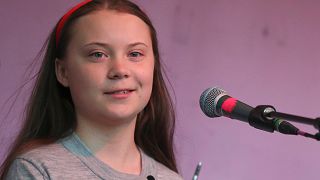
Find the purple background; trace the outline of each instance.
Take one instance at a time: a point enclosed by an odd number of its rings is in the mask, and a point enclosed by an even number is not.
[[[320,46],[320,1],[314,0],[187,0],[136,0],[150,16],[158,31],[162,58],[166,65],[167,73],[175,91],[177,114],[176,149],[179,167],[184,178],[190,179],[198,161],[203,161],[203,166],[199,180],[256,180],[283,179],[298,180],[305,179],[312,180],[319,179],[319,155],[320,145],[317,141],[296,136],[288,136],[277,133],[269,133],[255,129],[244,123],[225,118],[209,119],[201,111],[198,103],[200,94],[208,87],[217,86],[225,90],[231,95],[253,106],[264,104],[274,105],[278,111],[311,117],[320,116],[319,104]],[[7,116],[8,110],[14,98],[6,101],[26,79],[29,65],[37,54],[49,32],[57,21],[78,0],[30,0],[26,1],[16,0],[0,0],[0,81],[1,85],[0,102],[0,144],[0,162],[2,162],[6,149],[19,128],[22,109],[28,96],[30,85],[22,90],[11,111]],[[305,125],[295,124],[299,129],[315,133],[313,128]]]

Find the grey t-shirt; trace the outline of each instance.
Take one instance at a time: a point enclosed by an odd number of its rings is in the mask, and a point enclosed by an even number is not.
[[[121,180],[146,180],[148,176],[152,176],[157,180],[182,180],[182,177],[148,156],[141,150],[142,169],[140,175],[135,175],[118,172],[95,157],[75,133],[72,135],[57,142],[52,144],[34,149],[16,158],[9,170],[7,177],[7,179],[41,179],[62,180],[66,179],[71,180],[75,179],[78,180],[90,179]]]

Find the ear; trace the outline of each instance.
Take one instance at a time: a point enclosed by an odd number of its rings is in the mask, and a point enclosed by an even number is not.
[[[55,61],[55,71],[56,77],[59,83],[60,82],[64,87],[68,87],[69,83],[68,85],[68,70],[66,64],[67,63],[63,60],[57,59]]]

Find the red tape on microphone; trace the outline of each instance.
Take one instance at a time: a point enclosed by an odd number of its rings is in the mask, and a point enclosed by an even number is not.
[[[222,110],[223,110],[229,113],[232,113],[234,109],[236,106],[237,100],[234,98],[229,98],[225,100],[222,105]]]

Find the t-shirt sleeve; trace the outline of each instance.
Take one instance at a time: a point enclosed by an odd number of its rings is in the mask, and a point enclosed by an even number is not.
[[[49,178],[44,170],[40,170],[42,169],[35,163],[26,159],[20,158],[18,158],[14,160],[9,169],[8,173],[6,177],[7,180],[44,180],[49,179]]]

